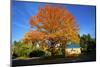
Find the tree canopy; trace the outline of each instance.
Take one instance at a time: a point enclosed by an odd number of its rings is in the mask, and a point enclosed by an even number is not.
[[[68,41],[69,43],[69,41],[77,43],[79,43],[79,28],[77,23],[76,22],[75,18],[66,8],[59,5],[45,5],[44,7],[40,7],[39,9],[39,13],[38,11],[37,15],[31,17],[30,20],[30,24],[31,28],[37,27],[35,28],[37,28],[36,30],[40,32],[45,33],[46,37],[47,36],[46,38],[48,39],[53,38],[51,39],[57,40],[57,39],[62,42]],[[34,34],[33,35],[34,37]]]

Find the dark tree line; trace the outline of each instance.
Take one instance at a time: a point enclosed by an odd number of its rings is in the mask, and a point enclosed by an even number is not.
[[[84,33],[84,35],[80,37],[80,46],[82,47],[82,51],[85,52],[95,52],[96,50],[96,38],[92,38],[90,35],[90,34],[85,35]]]

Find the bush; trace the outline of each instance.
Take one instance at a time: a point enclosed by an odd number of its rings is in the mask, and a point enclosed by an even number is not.
[[[29,55],[29,57],[38,57],[45,56],[45,52],[41,50],[33,50]]]
[[[19,44],[13,45],[12,50],[12,58],[24,57],[28,57],[30,53],[32,50],[32,49],[31,45],[22,44],[24,43],[22,42],[17,43]]]
[[[45,51],[45,56],[48,57],[46,56],[51,56],[51,52],[47,51]]]
[[[18,57],[18,55],[14,53],[12,55],[12,59],[16,59],[14,58]]]

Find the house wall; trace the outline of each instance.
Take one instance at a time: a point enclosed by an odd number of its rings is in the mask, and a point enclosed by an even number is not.
[[[66,48],[65,51],[66,55],[70,55],[74,54],[78,55],[81,54],[81,49],[79,48],[72,48],[74,49],[70,48]]]

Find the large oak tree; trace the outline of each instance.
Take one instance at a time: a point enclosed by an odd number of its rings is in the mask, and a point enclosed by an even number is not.
[[[46,5],[44,6],[39,8],[39,12],[34,16],[33,15],[30,19],[30,25],[31,29],[34,28],[36,28],[36,31],[30,31],[34,33],[31,33],[31,37],[29,37],[33,39],[28,39],[34,41],[45,39],[41,38],[43,39],[40,38],[43,37],[47,40],[51,41],[54,48],[54,44],[58,43],[62,44],[60,45],[62,48],[63,55],[65,52],[65,47],[67,43],[71,42],[75,43],[79,43],[80,42],[79,33],[79,29],[78,24],[77,24],[74,16],[68,11],[66,7],[62,7],[61,5]]]

